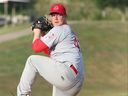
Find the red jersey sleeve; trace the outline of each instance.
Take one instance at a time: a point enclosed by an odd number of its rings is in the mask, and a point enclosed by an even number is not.
[[[32,44],[32,48],[34,52],[42,52],[42,50],[45,54],[50,55],[50,51],[48,46],[42,41],[40,39],[36,39]]]

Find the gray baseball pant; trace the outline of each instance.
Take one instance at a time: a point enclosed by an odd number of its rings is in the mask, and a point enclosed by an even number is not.
[[[48,57],[36,55],[31,55],[27,60],[26,64],[21,77],[20,80],[20,81],[17,87],[17,96],[30,96],[31,92],[31,87],[36,77],[37,73],[37,72],[46,80],[51,84],[53,85],[53,91],[52,96],[76,96],[77,94],[80,90],[82,86],[83,82],[83,76],[79,76],[79,73],[78,75],[74,72],[71,69],[68,65],[63,63],[63,64],[52,59]]]

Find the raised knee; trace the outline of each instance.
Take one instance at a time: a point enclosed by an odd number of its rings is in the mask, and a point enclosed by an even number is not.
[[[36,58],[36,55],[30,55],[27,60],[27,61],[32,60]]]

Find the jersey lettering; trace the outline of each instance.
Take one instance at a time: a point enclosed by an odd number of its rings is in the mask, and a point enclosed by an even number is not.
[[[79,50],[80,52],[80,45],[78,40],[76,36],[75,37],[74,42],[75,48],[76,46]]]

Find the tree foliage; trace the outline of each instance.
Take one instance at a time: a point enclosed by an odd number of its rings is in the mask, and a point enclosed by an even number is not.
[[[33,11],[34,9],[37,14],[38,15],[43,15],[48,14],[50,5],[50,0],[39,0],[37,1],[36,1],[34,5],[34,8]]]
[[[110,7],[116,7],[123,10],[124,8],[128,7],[128,0],[94,0],[96,4],[99,8],[104,9],[104,8],[109,6]]]
[[[17,12],[21,13],[25,13],[25,12],[30,15],[33,16],[39,16],[46,15],[50,12],[49,11],[51,4],[55,3],[60,2],[65,5],[66,9],[67,9],[68,17],[69,19],[76,20],[76,19],[79,20],[83,19],[90,20],[98,20],[96,19],[100,20],[105,19],[107,18],[103,18],[102,12],[104,11],[108,12],[107,16],[110,16],[110,11],[112,14],[114,19],[116,17],[114,17],[115,15],[113,14],[117,13],[117,14],[119,13],[118,17],[120,18],[120,14],[126,15],[126,11],[128,10],[127,7],[128,9],[128,0],[29,0],[31,1],[28,5],[16,3],[15,5],[16,9]],[[4,13],[4,7],[3,9],[4,5],[2,4],[0,4],[0,14]],[[13,6],[13,4],[10,4],[8,8],[10,13],[11,13],[11,10]],[[115,10],[115,9],[117,9],[116,13]],[[127,16],[126,18],[128,18]]]
[[[126,17],[126,11],[128,10],[126,10],[128,7],[128,0],[93,0],[99,9],[103,11],[101,12],[104,12],[106,15],[105,8],[109,8],[107,7],[111,8],[109,7],[114,8],[115,8],[119,9],[122,13],[122,17],[121,15],[122,21],[126,21],[124,20],[128,17]]]

